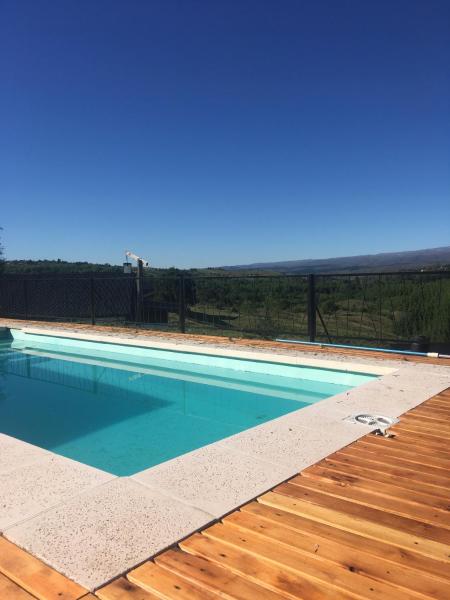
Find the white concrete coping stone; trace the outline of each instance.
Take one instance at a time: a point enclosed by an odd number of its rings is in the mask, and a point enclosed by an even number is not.
[[[347,360],[345,364],[339,361],[329,360],[312,359],[305,356],[298,356],[289,354],[273,353],[266,352],[262,353],[254,349],[242,350],[237,350],[233,348],[222,348],[217,346],[205,344],[199,345],[170,341],[164,342],[154,339],[133,338],[71,331],[67,330],[23,327],[22,331],[29,334],[58,337],[120,345],[160,349],[172,351],[228,357],[259,361],[308,366],[319,368],[324,368],[378,375],[384,375],[392,372],[394,368],[375,364],[361,364],[357,362]]]

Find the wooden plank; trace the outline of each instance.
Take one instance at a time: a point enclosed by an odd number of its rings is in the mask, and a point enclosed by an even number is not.
[[[401,418],[412,417],[426,419],[430,419],[445,425],[448,424],[448,418],[446,417],[442,418],[438,418],[434,417],[429,414],[433,408],[438,408],[437,405],[431,405],[433,404],[428,405],[418,413],[414,410],[408,412],[404,414]],[[449,405],[448,411],[450,414],[450,403]],[[447,410],[446,408],[442,410]]]
[[[343,456],[337,456],[333,455],[333,458],[323,460],[317,465],[327,468],[331,468],[347,474],[369,478],[375,482],[382,482],[415,492],[418,489],[423,492],[433,495],[446,501],[448,500],[448,488],[445,486],[436,486],[422,482],[419,475],[412,476],[410,475],[404,476],[404,471],[400,472],[403,476],[399,474],[386,471],[376,463],[367,464],[367,461],[360,461]]]
[[[450,471],[440,468],[427,465],[422,465],[411,460],[394,456],[382,451],[374,452],[371,448],[367,449],[362,445],[359,447],[355,444],[338,451],[337,453],[343,455],[351,457],[356,457],[361,460],[368,460],[395,468],[403,468],[414,471],[422,476],[424,474],[445,486],[450,484]]]
[[[426,403],[426,404],[430,403],[432,405],[436,404],[437,405],[441,405],[445,407],[450,407],[450,394],[445,392],[441,392],[441,393],[429,399]]]
[[[425,424],[415,422],[411,419],[402,419],[396,427],[400,427],[405,430],[427,436],[433,441],[438,441],[439,443],[448,444],[449,435],[448,432],[442,432],[439,427],[430,427]]]
[[[429,404],[430,406],[437,405],[444,408],[449,408],[450,405],[449,400],[449,396],[442,393],[432,397],[423,403],[410,410],[416,410],[422,408],[426,408]]]
[[[0,572],[8,577],[20,586],[40,600],[77,600],[88,593],[87,590],[46,565],[38,559],[18,547],[4,538],[0,536]]]
[[[422,410],[424,412],[435,409],[445,411],[450,411],[450,401],[443,398],[434,397],[422,404],[407,412],[412,413],[418,410]]]
[[[370,435],[363,438],[365,444],[370,444],[375,446],[389,448],[396,448],[411,451],[411,444],[401,440],[397,437],[389,438],[383,438],[379,436]],[[440,451],[430,448],[416,445],[414,448],[417,454],[426,457],[432,457],[441,458],[450,462],[450,448],[448,452]]]
[[[450,426],[450,409],[448,415],[444,417],[437,417],[430,414],[420,414],[408,413],[401,419],[400,423],[403,421],[407,422],[408,421],[412,422],[415,421],[417,426],[421,426],[429,428],[431,424],[430,421],[432,419],[433,426],[433,430],[443,437],[448,439],[450,436],[449,432]]]
[[[294,496],[273,492],[269,492],[258,499],[258,501],[277,508],[326,523],[371,538],[388,542],[409,550],[417,552],[434,559],[449,563],[448,552],[448,545],[413,534],[402,529],[398,529],[392,526],[392,514],[390,526],[379,522],[372,509],[361,510],[359,505],[351,505],[358,510],[347,511],[348,506],[343,506],[344,501],[332,499],[331,504],[336,508],[330,508],[330,497],[323,496],[327,501],[327,505],[313,503]],[[372,516],[375,520],[366,519],[361,513],[366,513],[372,511]],[[394,518],[398,520],[402,518],[398,517]],[[344,503],[351,506],[349,502]]]
[[[448,388],[440,392],[433,397],[433,398],[438,399],[448,399],[450,402],[450,388]]]
[[[436,402],[446,402],[450,403],[450,393],[448,389],[441,392],[440,392],[431,398],[430,399],[431,401]]]
[[[151,561],[150,560],[128,574],[128,577],[132,582],[162,598],[182,600],[216,600],[221,596],[207,590],[204,586],[194,584],[174,573],[169,572],[165,569]],[[169,553],[173,551],[167,551],[164,555]]]
[[[417,481],[418,485],[422,483],[444,490],[448,490],[448,478],[432,475],[421,469],[403,467],[394,461],[394,464],[389,464],[385,461],[371,459],[367,457],[363,457],[353,453],[347,453],[344,449],[331,455],[331,456],[325,460],[338,461],[342,463],[361,467],[367,469],[371,469],[385,473],[395,477],[404,478],[409,478],[410,480]]]
[[[434,437],[429,436],[422,433],[416,432],[412,432],[404,427],[399,424],[394,426],[390,430],[393,434],[398,435],[399,439],[408,439],[412,445],[422,446],[422,445],[439,450],[448,451],[448,440],[440,438]]]
[[[427,410],[426,414],[422,412],[408,414],[408,419],[402,419],[399,424],[402,424],[402,421],[406,422],[414,420],[423,427],[429,427],[432,423],[435,427],[433,429],[446,439],[449,437],[447,426],[450,419],[450,414],[445,416],[436,414]]]
[[[400,417],[414,415],[415,416],[428,416],[435,419],[440,421],[444,425],[448,424],[448,420],[450,415],[450,403],[433,403],[430,401],[428,401],[423,404],[409,411]]]
[[[290,480],[288,485],[294,485],[303,489],[305,494],[307,494],[307,489],[334,497],[344,499],[360,505],[382,510],[385,513],[402,516],[413,519],[422,523],[428,523],[434,526],[449,529],[448,541],[450,544],[450,514],[443,511],[438,511],[429,506],[411,503],[393,496],[389,497],[373,493],[373,490],[362,489],[324,479],[314,479],[299,475]]]
[[[431,448],[427,445],[423,445],[416,442],[413,447],[408,439],[407,441],[401,439],[403,436],[399,437],[395,436],[388,438],[382,438],[381,436],[369,435],[371,436],[366,436],[354,444],[355,446],[361,442],[365,444],[378,444],[379,447],[389,448],[403,450],[407,452],[418,454],[427,458],[437,458],[448,463],[450,462],[450,448],[438,450],[435,448]],[[414,434],[408,434],[413,437],[414,437]]]
[[[434,399],[443,399],[448,398],[450,401],[450,387],[448,387],[431,398]]]
[[[235,548],[202,534],[195,534],[180,543],[180,547],[185,551],[197,556],[200,556],[223,567],[225,567],[238,574],[277,592],[283,593],[285,597],[295,600],[355,600],[355,595],[333,586],[326,585],[315,578],[309,577],[299,569],[296,573],[283,565],[274,564],[270,561],[243,551],[239,548]]]
[[[226,525],[240,529],[248,541],[248,530],[266,540],[276,549],[277,545],[286,546],[293,552],[301,550],[309,554],[316,560],[322,560],[325,566],[335,564],[346,571],[363,575],[374,579],[380,582],[387,582],[393,585],[406,590],[413,590],[436,600],[447,600],[450,596],[450,582],[437,581],[435,577],[424,576],[421,572],[406,569],[385,559],[382,555],[375,557],[366,551],[362,543],[356,554],[353,548],[321,536],[313,535],[304,532],[294,531],[284,526],[266,522],[261,526],[261,520],[251,513],[241,512],[234,512],[223,521]]]
[[[283,510],[279,506],[274,507],[258,502],[253,502],[242,507],[241,512],[250,513],[256,517],[263,529],[267,523],[274,523],[288,529],[305,533],[330,540],[353,549],[355,556],[361,549],[377,558],[382,557],[389,562],[400,565],[403,571],[416,570],[421,573],[425,573],[440,580],[450,581],[450,573],[448,564],[422,555],[414,551],[404,549],[387,541],[369,537],[354,531],[349,531],[324,522],[312,519],[308,517]]]
[[[282,484],[273,490],[277,493],[290,496],[325,507],[329,507],[355,517],[360,518],[420,537],[446,545],[450,544],[450,531],[441,527],[414,518],[387,512],[386,508],[375,508],[348,498],[342,499],[336,493],[326,492],[322,488],[329,490],[330,487],[335,489],[339,486],[327,485],[320,485],[315,482],[305,478],[305,483],[296,482],[295,484],[290,482]]]
[[[421,405],[421,406],[413,410],[413,414],[418,415],[429,415],[435,418],[440,419],[445,421],[448,417],[449,412],[447,408],[432,406],[425,406]]]
[[[435,408],[439,410],[450,411],[450,399],[445,398],[439,399],[435,398],[431,403],[430,401],[430,408],[433,409]]]
[[[184,552],[171,551],[161,555],[156,560],[158,565],[187,579],[194,583],[204,586],[207,590],[218,594],[222,597],[232,598],[238,600],[246,600],[250,598],[261,600],[281,600],[284,595],[264,587],[221,566],[197,556]]]
[[[412,420],[420,423],[425,426],[432,426],[441,432],[446,434],[447,438],[449,436],[448,432],[450,428],[448,421],[450,420],[450,416],[447,420],[438,419],[429,415],[418,415],[411,413],[406,416],[401,420]]]
[[[345,472],[345,466],[341,471],[334,469],[323,467],[319,465],[314,465],[301,472],[302,477],[320,480],[324,478],[343,486],[347,486],[359,489],[389,498],[393,498],[400,499],[408,503],[430,506],[437,510],[444,511],[445,515],[450,518],[449,511],[449,503],[447,499],[438,497],[415,490],[413,495],[410,490],[399,487],[392,483],[374,482],[369,473],[367,477],[355,476]]]
[[[449,423],[435,419],[431,419],[427,417],[412,414],[402,417],[401,422],[404,424],[408,424],[412,426],[420,427],[426,432],[434,433],[445,439],[450,439],[450,423]]]
[[[367,452],[372,453],[377,457],[384,456],[397,458],[427,467],[433,467],[444,471],[444,476],[447,472],[450,476],[450,461],[429,455],[423,455],[418,452],[414,452],[413,449],[407,450],[397,448],[392,445],[381,447],[368,442],[364,438],[353,445],[355,451],[361,449]]]
[[[442,433],[434,431],[432,432],[424,427],[413,425],[407,422],[404,423],[400,423],[394,426],[399,429],[392,429],[392,433],[396,434],[396,431],[400,431],[407,432],[412,436],[416,437],[420,435],[421,436],[426,436],[428,446],[432,444],[435,447],[440,447],[445,450],[448,449],[450,442],[450,435],[442,435]]]
[[[33,600],[34,597],[24,590],[11,580],[0,573],[0,598],[4,600]]]
[[[332,561],[318,559],[314,552],[305,552],[298,547],[288,546],[273,539],[266,538],[247,530],[243,532],[226,524],[216,524],[204,531],[204,535],[224,544],[252,555],[259,559],[267,560],[275,566],[281,566],[290,570],[295,573],[300,573],[321,581],[325,585],[352,593],[357,597],[363,599],[374,597],[394,597],[398,600],[417,600],[417,596],[406,589],[367,577],[353,568],[353,561],[349,564],[350,568],[344,568]]]
[[[103,587],[96,591],[96,596],[101,600],[161,600],[161,596],[151,593],[136,585],[124,577],[120,577],[120,578]]]

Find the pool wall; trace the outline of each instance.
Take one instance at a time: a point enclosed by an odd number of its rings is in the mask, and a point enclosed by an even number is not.
[[[25,330],[12,329],[11,334],[18,348],[39,348],[78,355],[110,359],[117,355],[127,362],[142,364],[151,363],[152,359],[163,360],[173,360],[184,363],[230,369],[243,372],[268,373],[276,376],[298,378],[351,386],[356,386],[369,381],[375,376],[389,372],[389,369],[382,369],[381,373],[372,368],[354,364],[355,371],[334,368],[328,365],[312,366],[297,363],[289,364],[277,356],[275,361],[265,357],[259,357],[256,361],[254,355],[250,358],[239,354],[220,356],[212,352],[202,353],[192,347],[185,351],[178,346],[168,348],[142,347],[134,344],[111,342],[111,340],[94,341],[86,339],[29,332]]]

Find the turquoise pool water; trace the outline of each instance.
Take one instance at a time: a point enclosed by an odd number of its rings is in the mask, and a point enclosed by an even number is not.
[[[343,391],[369,380],[374,376],[249,361],[127,347],[38,336],[23,336],[17,334],[15,341],[0,341],[0,431],[65,456],[118,475],[129,475]]]

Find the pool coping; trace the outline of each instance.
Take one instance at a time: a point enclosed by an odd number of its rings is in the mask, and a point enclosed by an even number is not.
[[[345,418],[356,412],[375,412],[396,417],[450,386],[450,366],[358,357],[357,361],[349,360],[349,356],[312,358],[300,350],[289,352],[269,352],[251,348],[244,350],[220,347],[210,343],[186,343],[171,340],[132,338],[126,336],[79,332],[69,329],[22,327],[23,331],[35,334],[150,348],[163,349],[333,369],[378,374],[379,378],[305,408],[272,420],[128,477],[93,477],[92,468],[82,465],[95,482],[76,493],[61,497],[53,504],[8,524],[3,530],[5,537],[34,554],[81,585],[93,590],[208,524],[218,519],[372,430],[365,425],[349,423]],[[120,528],[127,494],[135,498],[136,516],[142,520],[153,506],[163,517],[156,523],[143,521],[142,526],[146,528],[147,542],[133,535],[109,550],[109,557],[105,555],[105,542],[100,533],[83,526],[83,520],[100,518],[94,508],[105,502],[104,513]],[[50,531],[66,541],[48,548],[42,540]],[[22,485],[33,486],[33,472],[44,460],[43,456],[31,463],[30,480]],[[81,463],[65,459],[64,469],[80,469]],[[75,529],[79,533],[74,547],[67,544],[67,538]],[[8,472],[8,477],[15,479],[24,465]],[[29,444],[16,440],[23,450],[29,451]],[[48,484],[52,488],[52,473],[48,472]],[[80,505],[84,507],[85,514],[78,510]]]

